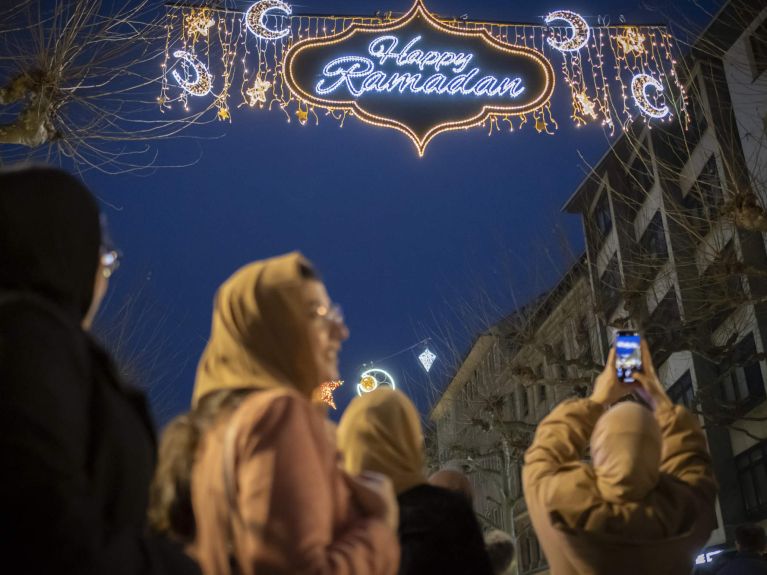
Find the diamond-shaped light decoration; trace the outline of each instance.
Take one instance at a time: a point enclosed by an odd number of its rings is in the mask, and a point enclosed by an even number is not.
[[[431,367],[433,364],[437,356],[427,348],[418,356],[418,358],[424,368],[426,372],[429,372]]]

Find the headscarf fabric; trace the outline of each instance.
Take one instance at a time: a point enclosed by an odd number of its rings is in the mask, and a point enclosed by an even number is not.
[[[653,414],[646,408],[635,402],[623,402],[614,407],[600,417],[593,431],[590,444],[592,461],[599,491],[605,500],[614,503],[624,503],[628,501],[640,501],[658,484],[662,442],[662,438],[659,426]]]
[[[399,494],[417,485],[427,483],[423,472],[424,460],[423,438],[419,415],[413,403],[401,392],[382,387],[353,400],[344,413],[338,427],[338,447],[343,456],[344,468],[350,474],[357,475],[364,471],[375,471],[388,476],[393,482],[395,491]]]
[[[249,264],[235,272],[219,289],[215,297],[210,339],[199,362],[193,395],[193,406],[208,393],[224,389],[271,389],[281,387],[292,387],[308,397],[321,382],[318,368],[313,358],[309,336],[309,322],[313,319],[302,298],[302,287],[306,281],[306,270],[313,274],[311,263],[296,251],[289,254]]]
[[[0,292],[31,292],[51,302],[79,323],[88,312],[92,301],[95,277],[98,268],[101,237],[99,210],[96,201],[85,186],[74,177],[58,169],[42,167],[0,170]]]

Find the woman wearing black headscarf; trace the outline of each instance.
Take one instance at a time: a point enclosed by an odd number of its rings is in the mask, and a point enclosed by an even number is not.
[[[80,182],[62,171],[42,168],[0,172],[0,563],[3,573],[74,573],[81,574],[196,573],[196,566],[173,544],[144,536],[148,488],[154,464],[155,442],[151,421],[142,393],[122,385],[109,358],[87,332],[103,295],[117,255],[102,248],[99,212],[95,200]]]

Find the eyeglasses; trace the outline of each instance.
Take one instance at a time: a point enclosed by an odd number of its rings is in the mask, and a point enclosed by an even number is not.
[[[102,248],[100,259],[102,275],[108,280],[119,267],[120,263],[120,253],[116,250],[112,249],[110,250]]]
[[[344,317],[342,309],[340,305],[333,303],[328,306],[321,305],[316,308],[313,313],[313,317],[320,318],[332,326],[344,326]]]

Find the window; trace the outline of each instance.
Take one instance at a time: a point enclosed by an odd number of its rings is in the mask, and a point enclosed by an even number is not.
[[[713,331],[736,309],[746,300],[741,280],[741,276],[737,271],[741,266],[732,240],[730,240],[704,272],[701,276],[699,284],[702,291],[701,303],[695,311],[695,314],[708,323],[709,329]]]
[[[559,340],[552,348],[552,357],[551,374],[554,379],[566,379],[566,372],[565,367],[566,357],[563,340]]]
[[[519,387],[520,397],[520,403],[522,411],[522,417],[527,417],[530,412],[529,405],[529,401],[527,391],[524,387]]]
[[[724,200],[723,190],[717,167],[716,156],[712,154],[701,170],[694,185],[690,189],[682,200],[682,204],[690,229],[700,235],[704,235],[716,220]]]
[[[627,173],[627,192],[626,203],[633,217],[642,205],[649,194],[654,182],[654,176],[650,159],[649,153],[646,148],[642,146]]]
[[[612,218],[611,214],[608,193],[605,189],[596,204],[592,216],[593,224],[598,236],[597,240],[600,242],[608,235],[612,228]]]
[[[689,409],[692,409],[694,405],[694,392],[692,382],[691,374],[688,369],[667,391],[669,397],[674,403],[683,405]]]
[[[538,385],[538,401],[541,402],[545,402],[547,399],[547,387],[544,385]]]
[[[761,370],[760,362],[756,359],[757,353],[754,336],[751,332],[736,346],[732,358],[732,366],[725,373],[720,382],[722,399],[726,402],[739,405],[743,408],[747,409],[765,398],[764,382]]]
[[[767,440],[762,442],[735,457],[735,462],[746,514],[751,520],[761,520],[767,517]]]
[[[665,232],[662,219],[661,212],[657,211],[647,226],[639,242],[640,251],[646,264],[658,265],[668,259],[668,251]]]
[[[767,68],[767,19],[760,24],[749,39],[753,63],[754,79],[761,75]]]
[[[581,355],[586,357],[585,358],[589,361],[593,360],[589,325],[589,321],[587,316],[583,316],[579,321],[577,331],[576,338],[581,347]]]
[[[606,318],[609,318],[617,306],[620,299],[621,280],[617,254],[614,254],[607,265],[600,279],[600,284],[601,306]]]
[[[690,116],[690,122],[686,134],[687,145],[691,149],[695,147],[699,141],[701,136],[707,128],[707,118],[705,114],[702,102],[699,95],[695,95],[691,97],[690,105],[687,110]],[[692,86],[693,90],[697,90],[696,86]]]
[[[517,411],[516,407],[515,394],[511,393],[506,396],[506,403],[507,415],[513,420],[515,420],[517,416]]]
[[[678,337],[678,332],[682,326],[681,319],[675,290],[672,286],[663,298],[657,305],[650,316],[649,321],[645,329],[645,334],[651,349],[672,349],[674,338]]]

